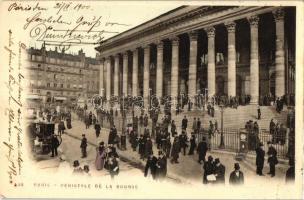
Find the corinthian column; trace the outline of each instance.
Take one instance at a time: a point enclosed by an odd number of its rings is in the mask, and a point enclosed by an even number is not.
[[[104,62],[105,64],[103,57],[100,61],[100,80],[99,78],[100,88],[99,86],[100,92],[99,94],[102,98],[104,94]]]
[[[107,79],[106,86],[106,99],[109,101],[111,97],[111,57],[107,57],[109,58],[106,58],[106,75],[107,73],[106,81]]]
[[[119,90],[118,92],[119,86],[119,55],[116,55],[115,57],[114,72],[114,96],[118,96]]]
[[[156,78],[156,93],[157,97],[162,97],[163,87],[163,42],[161,41],[157,43],[157,61]]]
[[[259,100],[259,67],[258,48],[258,23],[259,19],[258,16],[252,16],[248,18],[248,20],[250,24],[251,46],[250,55],[250,86],[251,104],[258,104]]]
[[[275,86],[275,94],[278,98],[279,97],[283,96],[285,93],[285,65],[284,38],[284,11],[283,9],[280,9],[273,11],[274,19],[275,17],[276,29],[276,43],[275,64],[275,71],[276,75]]]
[[[176,37],[172,39],[172,59],[171,66],[172,64],[171,71],[171,97],[174,98],[178,96],[178,90],[179,66],[179,39],[180,38]]]
[[[138,96],[138,49],[135,49],[133,52],[133,67],[132,71],[133,69],[132,76],[132,95],[134,96]]]
[[[126,53],[123,53],[123,93],[124,95],[128,95],[128,52],[124,52]]]
[[[225,24],[228,32],[228,96],[236,96],[236,59],[235,40],[235,28],[236,24],[234,22],[230,22]]]
[[[143,90],[144,106],[147,107],[148,105],[149,88],[150,72],[150,68],[149,70],[150,64],[150,47],[148,44],[145,48],[144,46],[144,78],[143,76],[144,81]]]
[[[189,33],[190,42],[190,46],[189,63],[189,78],[188,91],[188,95],[192,98],[193,98],[197,91],[197,87],[196,89],[197,83],[196,85],[197,79],[197,41],[198,35],[197,31],[194,31]]]
[[[215,37],[215,28],[213,27],[209,27],[211,28],[207,28],[206,30],[208,37],[208,75],[208,96],[211,97],[214,95],[215,95],[215,47],[214,43]]]

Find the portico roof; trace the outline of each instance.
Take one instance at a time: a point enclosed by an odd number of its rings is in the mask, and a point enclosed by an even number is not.
[[[101,58],[108,56],[110,56],[140,47],[168,38],[169,39],[178,35],[181,34],[219,24],[247,17],[254,14],[260,14],[268,11],[274,8],[269,7],[256,7],[250,6],[246,7],[236,6],[181,6],[135,27],[105,40],[98,47],[94,48],[101,53]]]

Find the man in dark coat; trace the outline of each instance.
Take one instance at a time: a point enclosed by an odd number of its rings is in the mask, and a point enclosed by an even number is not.
[[[108,139],[108,144],[114,144],[115,143],[115,139],[117,135],[117,132],[115,128],[114,130],[114,127],[110,129],[110,131]]]
[[[176,133],[177,135],[176,128],[175,121],[173,120],[172,119],[171,126],[171,131],[172,137],[175,137]]]
[[[214,174],[214,167],[213,158],[214,157],[210,156],[208,157],[208,161],[204,163],[203,169],[204,169],[203,179],[203,183],[206,184],[208,183],[207,176],[213,174]]]
[[[148,137],[145,143],[145,158],[148,158],[149,156],[149,155],[153,154],[153,150],[151,149],[153,149],[153,145],[150,137]]]
[[[140,159],[144,160],[145,148],[145,142],[143,138],[143,137],[142,133],[138,139],[138,143],[139,149],[138,150],[140,155]]]
[[[101,127],[98,121],[97,122],[94,127],[95,129],[96,137],[99,137],[100,133]]]
[[[243,185],[244,183],[244,176],[242,171],[240,171],[240,168],[239,163],[235,163],[234,166],[234,170],[235,171],[231,172],[229,179],[229,184],[232,185]]]
[[[288,170],[286,171],[285,182],[288,183],[294,183],[295,179],[295,163],[293,158],[290,158],[289,160],[289,164],[290,166]]]
[[[197,151],[199,155],[199,156],[198,162],[201,163],[202,159],[204,163],[205,162],[205,158],[208,148],[207,141],[206,143],[206,139],[204,136],[203,139],[198,145]]]
[[[180,143],[178,138],[177,135],[174,139],[174,140],[171,151],[171,158],[172,156],[171,162],[172,164],[176,163],[180,163],[178,161],[180,149]]]
[[[184,118],[182,120],[182,129],[186,130],[187,128],[188,121],[185,115]]]
[[[158,180],[162,180],[166,177],[167,171],[167,159],[165,155],[160,150],[159,155],[156,165],[156,176]]]
[[[188,155],[193,155],[194,153],[194,151],[197,145],[196,146],[196,141],[195,136],[196,135],[192,134],[190,140],[190,147]]]
[[[52,135],[51,142],[51,149],[52,153],[51,157],[54,157],[54,155],[57,156],[58,154],[57,149],[59,145],[59,141],[57,137],[55,136],[57,135]]]
[[[146,113],[144,117],[144,123],[143,121],[144,127],[146,127],[148,126],[148,117]]]
[[[152,153],[150,156],[149,154],[146,164],[144,174],[144,175],[146,178],[150,169],[150,172],[152,176],[153,179],[155,179],[156,171],[156,167],[157,159]]]
[[[267,156],[268,154],[268,161],[270,169],[270,172],[267,174],[270,174],[272,178],[273,177],[275,176],[275,165],[278,164],[277,153],[276,149],[273,147],[271,142],[268,142],[269,146],[270,145],[268,149]]]
[[[261,142],[258,147],[256,149],[256,166],[257,166],[256,170],[256,174],[258,174],[260,176],[264,176],[262,172],[263,171],[264,163],[265,152],[262,148],[263,144]]]
[[[258,117],[257,118],[258,120],[261,119],[261,110],[259,104],[257,107],[257,111]]]
[[[188,139],[185,131],[182,131],[182,134],[179,136],[180,146],[183,151],[183,154],[186,155],[186,149],[188,146],[187,141],[188,143]]]
[[[137,134],[132,130],[130,133],[130,140],[131,146],[134,152],[135,150],[136,152],[137,144],[138,146]]]
[[[88,157],[87,156],[87,150],[86,152],[87,144],[87,140],[84,133],[83,135],[82,133],[82,138],[80,147],[81,149],[82,154],[82,158]]]
[[[220,162],[219,158],[216,158],[214,162],[214,174],[216,178],[216,183],[221,184],[225,184],[225,166]]]
[[[196,130],[195,134],[199,134],[201,127],[201,122],[199,117],[197,120],[197,132]]]

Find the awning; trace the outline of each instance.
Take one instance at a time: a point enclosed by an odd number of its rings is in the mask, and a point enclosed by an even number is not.
[[[54,97],[55,100],[64,101],[68,99],[65,97]]]
[[[26,95],[26,99],[37,100],[43,99],[38,95],[34,94],[28,94],[30,95]]]

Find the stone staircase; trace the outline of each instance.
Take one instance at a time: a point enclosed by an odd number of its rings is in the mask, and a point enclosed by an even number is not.
[[[275,107],[271,106],[260,106],[261,112],[261,119],[257,120],[257,107],[254,105],[248,105],[244,106],[240,106],[236,109],[227,107],[228,108],[224,108],[223,117],[223,123],[224,129],[237,129],[245,127],[245,123],[249,120],[257,121],[258,122],[260,130],[264,129],[268,131],[269,127],[270,120],[272,119],[276,122],[282,123],[286,125],[287,117],[287,109],[285,106],[284,110],[279,113],[276,112]],[[207,114],[207,110],[204,111],[202,110],[185,111],[179,114],[180,115],[175,115],[175,111],[172,112],[172,119],[174,119],[179,132],[181,128],[181,121],[186,114],[188,121],[188,131],[192,130],[192,124],[195,117],[200,119],[202,123],[202,127],[207,129],[209,126],[209,121],[213,121],[213,124],[216,119],[218,123],[218,127],[220,130],[221,122],[221,112],[219,107],[215,105],[215,113],[213,118]],[[135,109],[135,115],[139,117],[141,113],[140,109]],[[92,110],[92,113],[96,113],[92,107],[89,107],[87,112]],[[159,114],[159,123],[164,115],[165,114]],[[149,120],[149,124],[151,124],[151,120]],[[119,118],[121,118],[119,111]],[[129,118],[131,116],[129,112]]]
[[[257,120],[257,111],[256,106],[250,105],[245,106],[240,106],[236,109],[232,108],[224,108],[223,117],[223,123],[224,129],[237,129],[245,127],[245,123],[249,120],[257,121],[258,122],[260,129],[264,129],[269,130],[269,125],[271,118],[276,122],[282,123],[286,125],[287,115],[287,109],[284,109],[280,114],[276,112],[275,108],[270,106],[260,106],[261,112],[261,119]],[[220,108],[216,106],[215,111],[214,118],[210,117],[207,113],[207,111],[197,110],[184,112],[176,116],[175,113],[172,117],[175,121],[177,126],[180,127],[182,119],[186,114],[188,121],[188,126],[191,131],[194,117],[200,118],[203,128],[209,128],[209,121],[213,121],[213,124],[216,119],[218,123],[218,128],[220,128],[221,122],[221,113]],[[160,118],[164,117],[162,115]]]

